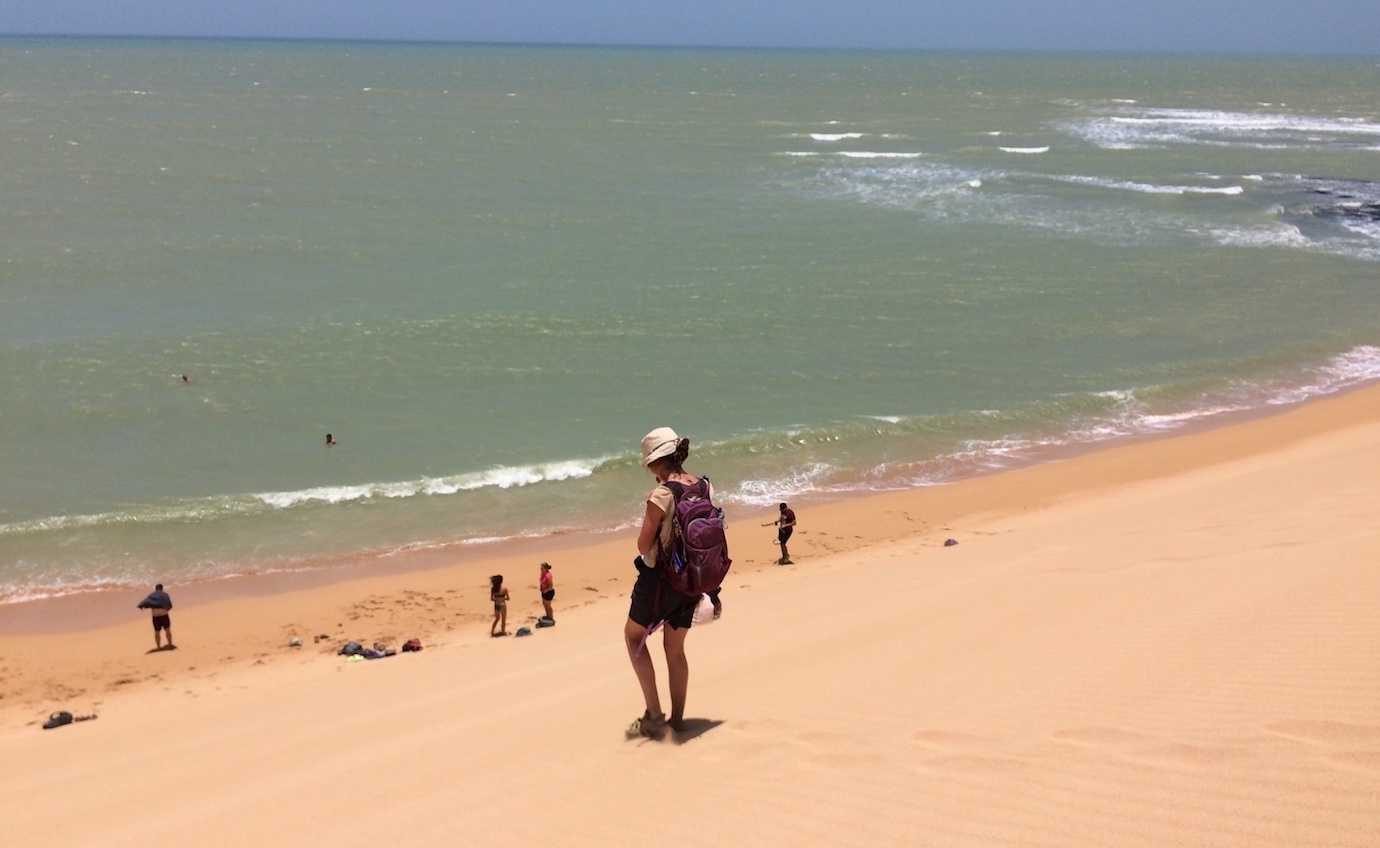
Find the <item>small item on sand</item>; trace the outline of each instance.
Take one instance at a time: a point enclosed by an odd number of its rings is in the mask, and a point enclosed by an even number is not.
[[[289,639],[288,646],[291,647],[301,647],[303,643],[301,638],[295,636]]]
[[[515,637],[523,637],[532,635],[532,630],[525,626],[520,626],[514,633]]]
[[[346,661],[352,663],[357,662],[361,662],[365,661],[365,657],[360,654],[355,654],[347,657]]]
[[[536,619],[535,626],[538,628],[546,628],[555,626],[555,621],[548,617],[543,616]]]
[[[628,739],[643,737],[651,739],[661,739],[665,734],[667,724],[664,714],[653,716],[644,711],[644,714],[632,722],[624,733]]]
[[[419,639],[413,638],[406,641],[402,646],[401,651],[404,652],[417,652],[422,651],[423,647]]]
[[[956,539],[952,538],[947,538],[944,543],[944,547],[950,547],[958,545],[959,543]]]
[[[51,714],[49,718],[42,727],[46,730],[53,729],[77,722],[81,722],[93,720],[99,716],[92,714],[75,716],[71,713],[66,711],[59,711]]]
[[[339,655],[348,656],[353,656],[362,654],[364,650],[363,646],[359,643],[354,641],[349,641],[338,651]]]
[[[327,634],[319,634],[314,637],[314,642],[328,641],[331,637]]]

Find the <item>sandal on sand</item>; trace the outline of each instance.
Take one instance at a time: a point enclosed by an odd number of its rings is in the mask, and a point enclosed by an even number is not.
[[[641,737],[652,739],[659,739],[664,735],[666,728],[665,714],[659,713],[655,717],[645,712],[642,716],[634,720],[626,730],[626,736],[630,739]]]

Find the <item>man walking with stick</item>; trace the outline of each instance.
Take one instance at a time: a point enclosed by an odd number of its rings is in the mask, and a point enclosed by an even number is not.
[[[762,526],[778,526],[778,543],[781,549],[781,557],[776,563],[780,565],[788,565],[793,563],[789,555],[787,544],[793,532],[796,521],[796,516],[785,501],[779,504],[780,515],[777,520]]]

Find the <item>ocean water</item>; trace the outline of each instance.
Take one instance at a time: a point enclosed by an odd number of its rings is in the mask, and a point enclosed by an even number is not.
[[[329,567],[336,559],[628,523],[648,482],[633,455],[644,431],[668,423],[695,440],[694,468],[711,473],[732,506],[860,490],[939,484],[1063,447],[1173,429],[1229,411],[1297,402],[1380,378],[1380,60],[577,48],[218,41],[0,39],[0,602],[159,579],[174,582],[274,569]]]

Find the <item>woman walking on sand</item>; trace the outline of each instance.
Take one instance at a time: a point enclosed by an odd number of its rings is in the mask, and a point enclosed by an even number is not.
[[[491,598],[494,608],[494,620],[491,626],[491,637],[506,636],[506,610],[509,597],[508,589],[503,586],[503,575],[492,575],[491,579]]]
[[[663,579],[658,564],[673,542],[674,486],[687,491],[703,485],[705,498],[710,496],[708,480],[695,477],[685,471],[683,464],[689,453],[689,440],[680,438],[672,429],[663,427],[648,433],[641,441],[642,464],[655,477],[657,485],[646,498],[643,517],[637,543],[639,555],[635,561],[638,574],[632,593],[624,637],[629,656],[645,700],[646,710],[628,729],[628,736],[661,737],[668,722],[660,703],[653,664],[646,646],[649,633],[656,625],[664,623],[663,642],[668,672],[671,701],[670,727],[679,729],[684,716],[689,670],[684,645],[699,598],[677,593]]]

